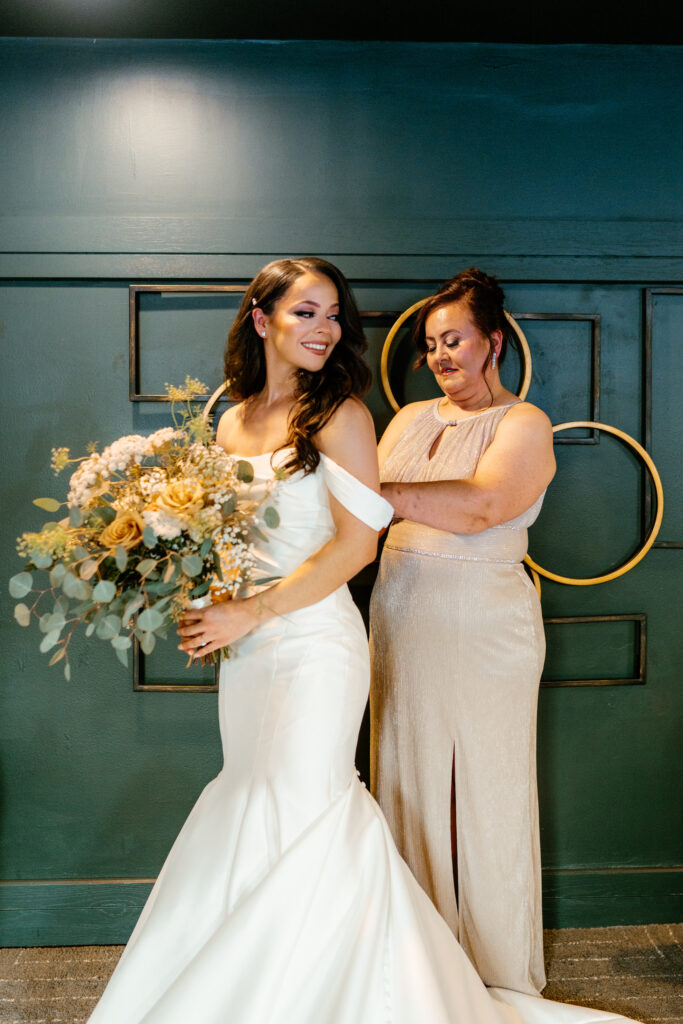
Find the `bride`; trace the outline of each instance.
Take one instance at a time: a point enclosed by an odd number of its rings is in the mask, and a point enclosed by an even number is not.
[[[353,758],[369,685],[368,649],[362,621],[344,584],[375,556],[378,531],[390,520],[392,508],[380,495],[373,424],[360,398],[371,384],[359,315],[344,275],[324,260],[309,258],[270,262],[251,283],[229,337],[225,369],[238,402],[221,417],[216,440],[229,452],[253,463],[255,479],[243,487],[249,498],[275,500],[281,522],[257,553],[263,574],[281,579],[267,590],[254,588],[240,599],[188,613],[180,624],[181,648],[198,657],[230,644],[234,653],[221,667],[219,709],[224,767],[201,795],[174,844],[119,963],[90,1020],[91,1024],[528,1024],[622,1020],[611,1015],[484,987],[456,940],[398,854],[382,814],[357,777]]]

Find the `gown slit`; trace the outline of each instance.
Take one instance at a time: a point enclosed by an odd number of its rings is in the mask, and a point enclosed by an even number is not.
[[[450,812],[451,834],[451,854],[453,874],[453,881],[455,894],[456,906],[459,900],[458,883],[457,842],[457,794],[455,772],[455,748],[453,748],[451,775],[451,797]]]

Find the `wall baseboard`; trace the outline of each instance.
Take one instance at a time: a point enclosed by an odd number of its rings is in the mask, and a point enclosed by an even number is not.
[[[152,880],[116,880],[102,880],[3,882],[0,886],[0,946],[108,945],[125,943],[129,936],[152,887]]]
[[[544,926],[548,928],[593,927],[663,923],[671,923],[683,920],[683,867],[657,867],[653,868],[564,869],[543,871],[543,900]]]
[[[149,879],[1,882],[0,887],[0,947],[103,944],[124,944],[128,938],[153,884]],[[683,868],[561,870],[544,872],[544,927],[557,928],[663,923],[683,920]]]

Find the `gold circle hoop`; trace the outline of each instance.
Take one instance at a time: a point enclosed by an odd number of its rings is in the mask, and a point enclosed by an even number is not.
[[[386,397],[395,412],[399,411],[400,406],[395,397],[389,381],[389,356],[391,347],[399,329],[409,317],[424,305],[433,296],[428,296],[413,304],[400,315],[389,330],[382,349],[380,367],[381,384]],[[505,315],[507,320],[515,332],[520,343],[524,364],[524,374],[521,388],[518,397],[523,400],[525,399],[531,383],[532,365],[531,353],[526,337],[516,321],[506,310]]]
[[[202,415],[202,419],[205,423],[207,421],[212,411],[214,406],[222,395],[227,392],[229,383],[226,379],[218,388],[217,388],[206,402]]]
[[[629,435],[615,427],[593,421],[572,421],[553,426],[553,433],[577,427],[585,427],[604,431],[618,437],[631,447],[642,459],[650,473],[655,487],[657,508],[654,523],[645,541],[639,551],[620,567],[601,576],[586,578],[570,578],[552,572],[541,567],[527,555],[524,560],[531,570],[553,581],[574,586],[589,586],[608,582],[628,572],[643,559],[652,546],[660,529],[663,515],[663,491],[660,476],[652,459],[645,449]]]

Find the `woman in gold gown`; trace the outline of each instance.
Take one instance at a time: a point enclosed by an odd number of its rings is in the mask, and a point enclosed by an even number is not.
[[[527,549],[527,527],[535,520],[555,468],[550,421],[542,411],[503,388],[499,375],[507,334],[502,291],[495,280],[473,268],[450,280],[420,311],[414,332],[421,363],[426,361],[443,393],[439,399],[409,404],[394,417],[379,444],[382,492],[394,507],[396,520],[389,531],[371,604],[372,691],[372,788],[387,818],[402,855],[457,937],[487,985],[538,994],[545,984],[542,943],[540,855],[536,779],[536,708],[545,647],[539,599],[521,564]]]

